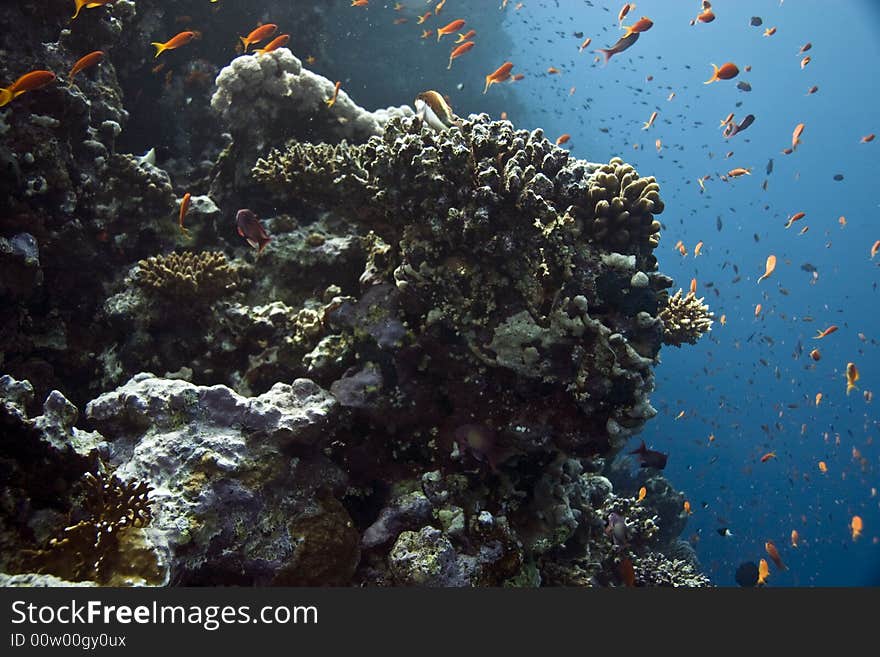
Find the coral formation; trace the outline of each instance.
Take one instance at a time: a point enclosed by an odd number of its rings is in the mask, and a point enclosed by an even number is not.
[[[238,282],[238,275],[236,269],[230,265],[222,252],[185,252],[156,256],[139,261],[135,281],[139,285],[151,293],[168,302],[209,303],[227,294],[235,288]]]
[[[679,347],[686,342],[694,345],[702,335],[711,330],[714,316],[710,311],[703,298],[698,298],[692,291],[683,296],[683,292],[680,288],[675,294],[667,298],[665,305],[660,311],[659,316],[663,324],[663,340],[665,344],[673,345]]]

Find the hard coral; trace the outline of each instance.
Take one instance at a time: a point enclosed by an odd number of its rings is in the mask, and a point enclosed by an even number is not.
[[[146,290],[170,301],[180,301],[210,303],[227,294],[235,288],[238,282],[238,275],[236,269],[230,265],[222,252],[185,252],[151,257],[138,262],[139,267],[135,275],[135,282]]]
[[[680,288],[674,295],[668,298],[665,307],[660,310],[659,317],[664,325],[663,343],[680,347],[684,342],[695,344],[700,337],[711,329],[714,317],[702,297],[698,299],[692,291],[682,297],[683,292]]]

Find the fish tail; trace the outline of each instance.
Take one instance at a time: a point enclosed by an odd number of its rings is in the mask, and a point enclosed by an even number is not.
[[[165,44],[157,42],[152,42],[151,45],[155,47],[157,51],[154,58],[158,58],[166,48]]]
[[[718,70],[719,70],[717,66],[713,64],[710,65],[713,67],[713,73],[712,77],[708,80],[703,83],[705,84],[709,84],[714,82],[718,80]]]
[[[15,96],[12,90],[8,88],[0,88],[0,108],[8,104],[13,100]]]
[[[486,76],[486,82],[483,94],[486,94],[489,87],[492,82],[492,80],[491,76]]]
[[[612,49],[598,49],[594,52],[601,52],[604,56],[604,63],[607,64],[610,59],[613,55],[614,53]]]
[[[449,62],[447,69],[448,70],[452,69],[451,68],[452,63],[453,59],[454,58],[450,57]]]
[[[72,17],[71,20],[73,20],[77,18],[82,8],[85,4],[84,2],[82,3],[77,2],[76,6],[75,13]]]
[[[247,52],[247,50],[250,44],[246,37],[240,37],[244,50],[244,52]]]

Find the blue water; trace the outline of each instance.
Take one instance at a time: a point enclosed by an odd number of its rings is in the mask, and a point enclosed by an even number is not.
[[[700,10],[700,2],[642,0],[624,23],[649,15],[655,25],[632,47],[603,66],[590,51],[613,44],[619,36],[617,13],[623,3],[527,2],[517,11],[509,3],[503,20],[514,45],[497,60],[511,59],[526,78],[502,91],[521,100],[525,111],[510,118],[526,128],[542,127],[550,138],[569,132],[572,155],[598,162],[619,155],[659,180],[667,211],[659,217],[666,225],[657,254],[661,268],[686,290],[692,277],[716,314],[728,318],[697,345],[662,349],[653,403],[660,412],[641,434],[650,446],[670,453],[665,475],[688,496],[693,512],[685,529],[711,579],[719,585],[732,585],[737,564],[765,557],[764,541],[774,541],[788,570],[770,569],[772,586],[880,586],[880,498],[871,489],[878,486],[877,401],[867,402],[863,393],[875,388],[878,364],[877,263],[869,258],[870,247],[880,236],[875,175],[880,142],[861,143],[861,137],[880,129],[876,112],[879,91],[872,68],[880,53],[875,36],[880,22],[880,4],[854,1],[830,3],[813,0],[715,2],[713,23],[688,25]],[[718,124],[729,112],[757,117],[752,127],[726,141]],[[715,65],[731,60],[740,67],[738,78],[704,85]],[[851,360],[860,371],[859,389],[845,395],[845,366]],[[783,154],[798,123],[805,123],[801,145],[790,155]],[[758,285],[768,254],[778,257],[776,272]],[[718,176],[735,167],[751,168],[752,174],[723,182]],[[849,523],[855,513],[864,520],[864,534],[854,542]],[[577,30],[594,39],[587,50],[578,54]],[[832,323],[841,329],[821,341],[812,336]],[[802,210],[805,218],[785,230],[786,218]],[[659,113],[652,129],[641,129],[655,109]],[[800,268],[806,262],[818,269],[818,279]],[[688,250],[684,258],[673,247],[680,239]],[[815,363],[807,354],[818,346],[822,359]],[[735,87],[741,79],[752,84],[750,93]],[[800,533],[799,547],[791,547],[791,530]],[[700,193],[697,179],[708,174],[705,193]],[[705,241],[701,256],[693,258],[694,244]],[[763,26],[750,27],[750,16],[761,16]],[[759,457],[772,450],[778,457],[762,463]],[[734,535],[723,538],[716,530],[728,526]],[[763,30],[774,25],[778,32],[766,38]],[[770,176],[764,171],[770,157],[775,165]],[[806,53],[812,60],[802,69],[799,62]],[[798,54],[805,42],[813,43],[809,52]],[[562,73],[547,75],[550,65]]]

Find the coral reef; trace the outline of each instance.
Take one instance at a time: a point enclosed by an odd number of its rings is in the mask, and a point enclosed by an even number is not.
[[[228,262],[223,252],[185,252],[153,257],[139,261],[135,282],[149,292],[167,302],[208,303],[224,296],[236,287],[238,280],[237,272]]]
[[[679,347],[684,343],[695,344],[703,334],[711,330],[714,316],[710,311],[703,298],[697,298],[692,291],[683,296],[683,292],[680,288],[675,294],[667,298],[665,305],[660,311],[659,317],[663,324],[663,340],[665,344],[673,345]]]

